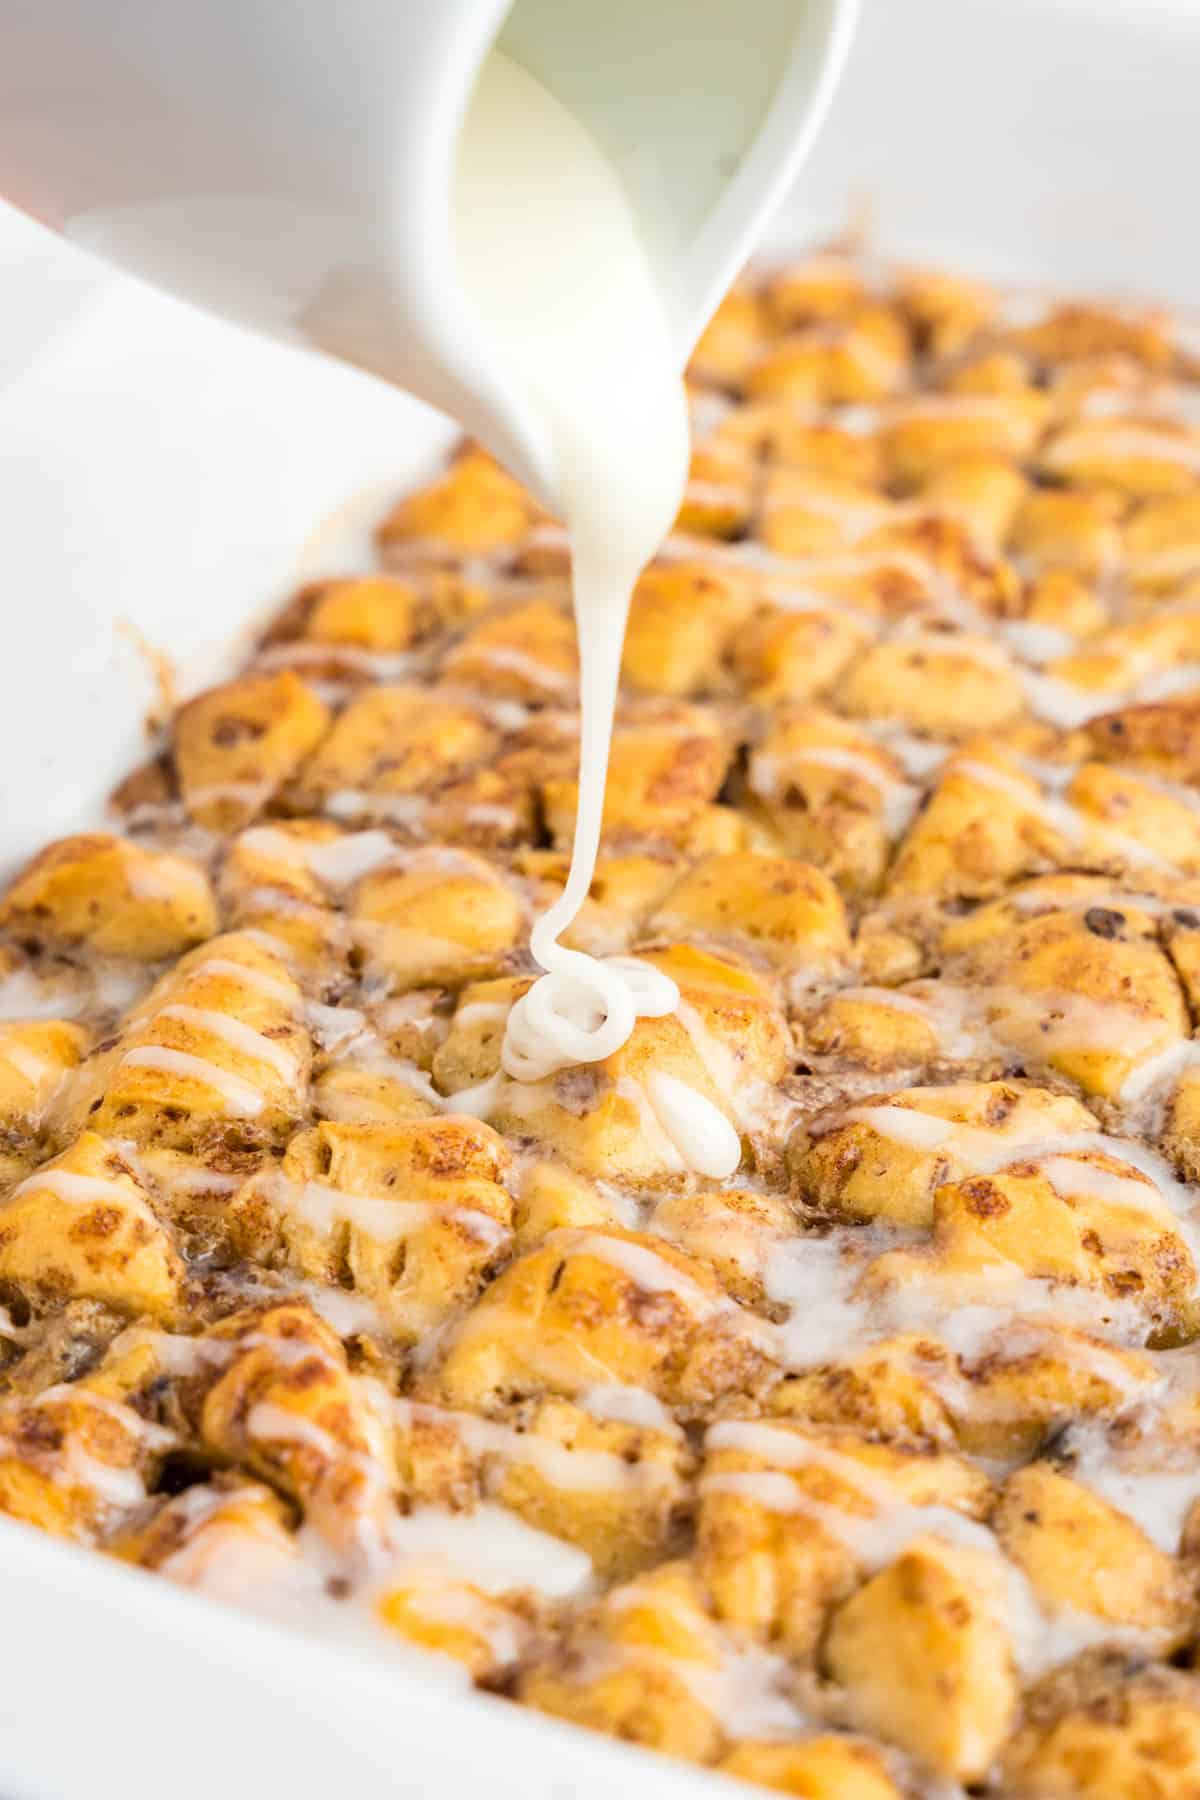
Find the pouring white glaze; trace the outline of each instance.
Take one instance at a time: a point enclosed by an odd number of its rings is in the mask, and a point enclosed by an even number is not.
[[[564,893],[532,927],[531,951],[545,974],[513,1008],[501,1055],[505,1072],[517,1080],[536,1081],[572,1065],[604,1060],[627,1040],[639,1016],[664,1016],[679,1003],[676,985],[659,971],[629,958],[596,959],[559,942],[587,897],[595,871],[625,626],[634,582],[670,529],[680,507],[689,461],[688,415],[666,308],[619,174],[577,121],[522,67],[495,51],[484,66],[461,139],[455,200],[458,258],[463,285],[548,425],[572,547],[574,603],[580,654],[580,766],[576,832]],[[741,1152],[735,1134],[711,1102],[676,1082],[672,1098],[672,1132],[686,1165],[714,1177],[731,1173]]]
[[[678,996],[666,980],[629,982],[627,969],[565,948],[558,941],[587,897],[596,863],[624,629],[634,582],[673,524],[682,497],[689,456],[687,413],[666,312],[618,174],[577,121],[520,66],[496,51],[486,61],[461,139],[455,208],[461,277],[465,287],[550,427],[572,546],[574,601],[580,652],[580,781],[573,857],[564,893],[533,928],[530,947],[546,975],[514,1010],[505,1042],[504,1067],[518,1079],[538,1079],[560,1068],[609,1056],[628,1038],[638,1012],[667,1013]]]

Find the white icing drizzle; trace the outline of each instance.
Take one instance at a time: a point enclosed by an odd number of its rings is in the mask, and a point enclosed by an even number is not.
[[[1076,646],[1076,639],[1065,629],[1047,624],[1025,620],[1003,620],[999,627],[1007,643],[1020,659],[1038,666],[1072,653]]]
[[[695,1645],[692,1655],[682,1646],[673,1652],[644,1643],[601,1641],[586,1651],[576,1679],[588,1682],[616,1669],[635,1669],[676,1681],[715,1718],[730,1739],[788,1739],[813,1726],[787,1690],[792,1686],[787,1660],[772,1653],[734,1640],[717,1626],[664,1592],[647,1592],[635,1582],[606,1596],[605,1609],[613,1614],[645,1608],[652,1614],[665,1614],[677,1621],[682,1644]]]
[[[410,1239],[443,1218],[451,1218],[487,1247],[498,1247],[508,1236],[507,1228],[487,1214],[469,1207],[393,1197],[355,1194],[311,1180],[299,1186],[276,1174],[267,1181],[272,1199],[289,1213],[322,1235],[330,1236],[339,1224],[348,1223],[365,1236],[381,1244],[394,1244]]]
[[[782,756],[760,752],[753,758],[750,778],[751,786],[765,799],[773,799],[778,794],[781,772],[793,767],[815,766],[852,774],[869,785],[879,796],[884,828],[890,838],[900,837],[912,822],[920,797],[920,790],[911,783],[897,778],[866,754],[837,745],[803,745]]]
[[[325,1320],[342,1338],[361,1334],[386,1338],[391,1335],[390,1327],[381,1310],[372,1302],[360,1296],[321,1282],[300,1282],[293,1290],[304,1297],[315,1312]]]
[[[1016,1323],[1024,1330],[1035,1322],[1069,1324],[1117,1343],[1142,1344],[1147,1320],[1134,1300],[1117,1302],[1100,1292],[993,1269],[980,1274],[894,1285],[864,1293],[860,1284],[874,1255],[905,1241],[903,1234],[859,1226],[821,1238],[804,1236],[777,1243],[768,1254],[763,1283],[770,1300],[789,1309],[786,1321],[778,1329],[778,1354],[788,1368],[803,1370],[838,1362],[848,1349],[862,1348],[898,1333],[932,1332],[954,1353],[971,1358],[1005,1347]],[[1076,1341],[1064,1340],[1056,1348],[1074,1356]]]
[[[227,1365],[248,1340],[222,1339],[173,1333],[144,1326],[127,1327],[114,1341],[113,1348],[118,1354],[148,1346],[153,1352],[157,1363],[164,1372],[186,1378]],[[269,1342],[273,1347],[282,1341],[256,1334],[260,1342]]]
[[[50,983],[28,969],[16,968],[0,977],[0,1020],[7,1022],[31,1022],[36,1020],[72,1017],[86,1008],[87,996],[83,990],[70,984]]]
[[[815,1439],[793,1435],[755,1422],[729,1421],[710,1428],[706,1441],[710,1449],[726,1449],[761,1456],[777,1465],[776,1469],[713,1472],[701,1479],[701,1494],[731,1493],[774,1512],[806,1515],[846,1546],[869,1572],[888,1566],[914,1544],[929,1537],[982,1552],[992,1559],[1004,1593],[1006,1618],[1016,1660],[1025,1678],[1032,1679],[1090,1645],[1117,1640],[1145,1644],[1145,1634],[1121,1630],[1109,1621],[1068,1609],[1046,1613],[1027,1578],[1006,1556],[992,1530],[950,1506],[906,1504],[887,1480],[855,1459]],[[788,1469],[818,1465],[873,1505],[871,1517],[814,1498],[779,1468]]]
[[[1139,1063],[1126,1078],[1119,1089],[1118,1098],[1122,1106],[1132,1106],[1150,1097],[1158,1095],[1174,1084],[1181,1075],[1200,1064],[1200,1041],[1181,1038]]]
[[[1178,464],[1200,477],[1200,443],[1193,435],[1181,436],[1132,421],[1122,419],[1112,421],[1115,428],[1093,438],[1089,434],[1085,439],[1071,431],[1043,454],[1047,468],[1069,473],[1076,458],[1081,454],[1092,456],[1141,458]]]
[[[688,1274],[646,1246],[626,1239],[598,1233],[590,1233],[567,1243],[571,1256],[590,1257],[608,1263],[623,1273],[642,1291],[650,1293],[666,1293],[681,1300],[694,1317],[703,1319],[725,1310],[736,1310],[735,1303],[705,1290]]]
[[[454,1016],[455,1026],[470,1024],[499,1022],[507,1019],[511,1009],[508,1003],[496,1002],[471,1002],[457,1007]]]
[[[218,1011],[198,1008],[182,1003],[172,1003],[160,1009],[154,1019],[173,1019],[218,1038],[239,1053],[255,1061],[269,1065],[283,1082],[293,1083],[299,1078],[300,1066],[298,1058],[284,1046],[260,1033],[240,1020]]]
[[[514,674],[536,690],[540,689],[560,697],[573,695],[576,683],[573,676],[541,662],[532,654],[513,645],[498,644],[473,649],[472,656],[495,670]]]
[[[696,1090],[664,1071],[653,1071],[646,1077],[645,1088],[656,1117],[687,1167],[695,1173],[715,1180],[731,1176],[741,1160],[741,1142],[735,1129],[719,1109]]]
[[[370,873],[398,857],[401,853],[394,841],[382,831],[372,830],[347,834],[329,841],[312,841],[269,826],[260,826],[245,832],[238,841],[239,847],[303,869],[334,889],[348,888]]]
[[[1125,1452],[1114,1442],[1105,1422],[1090,1419],[1072,1424],[1060,1451],[1068,1459],[1070,1476],[1134,1521],[1156,1546],[1171,1555],[1178,1553],[1181,1534],[1193,1505],[1200,1496],[1200,1477],[1194,1444],[1166,1441],[1136,1444]]]
[[[17,1075],[34,1087],[38,1087],[47,1075],[54,1075],[59,1086],[67,1073],[60,1069],[47,1057],[39,1054],[27,1045],[13,1039],[0,1041],[0,1062],[6,1063]]]
[[[1123,707],[1167,698],[1200,685],[1200,663],[1192,662],[1157,671],[1123,689],[1086,688],[1045,672],[1024,671],[1023,680],[1027,702],[1035,716],[1063,730],[1075,729],[1106,712]]]
[[[311,1000],[304,1004],[304,1020],[323,1050],[336,1053],[362,1033],[366,1025],[366,1015],[354,1008],[342,1005],[331,1006]]]
[[[503,1465],[524,1465],[533,1469],[550,1484],[564,1491],[589,1492],[637,1489],[662,1485],[665,1470],[648,1462],[629,1463],[617,1452],[568,1446],[532,1432],[519,1430],[471,1413],[450,1411],[429,1405],[399,1400],[393,1402],[394,1417],[401,1426],[409,1429],[423,1422],[450,1426],[466,1449],[475,1457],[496,1459]]]
[[[420,794],[341,789],[326,796],[322,810],[333,819],[353,819],[364,815],[382,818],[396,825],[414,827],[421,825],[426,819],[430,805],[429,796]]]
[[[735,1322],[738,1329],[769,1355],[778,1354],[777,1329],[740,1305],[721,1290],[711,1294],[684,1271],[645,1245],[598,1231],[579,1235],[568,1230],[552,1233],[546,1242],[559,1244],[568,1255],[593,1257],[619,1270],[644,1292],[669,1294],[680,1301],[697,1321],[724,1316]]]
[[[676,1008],[680,996],[674,982],[650,965],[630,957],[595,958],[551,942],[573,917],[583,899],[562,915],[562,926],[552,921],[571,888],[570,878],[561,900],[535,923],[530,945],[545,968],[548,955],[553,971],[535,983],[510,1010],[502,1052],[502,1067],[515,1080],[535,1082],[570,1066],[603,1060],[620,1049],[627,1040],[638,1017],[664,1017]],[[590,868],[583,898],[591,881]]]
[[[437,1556],[462,1579],[494,1595],[530,1588],[552,1599],[583,1598],[591,1589],[593,1578],[591,1561],[585,1552],[531,1526],[503,1507],[486,1503],[467,1514],[422,1506],[394,1522],[388,1536],[399,1554],[422,1557]]]
[[[134,1047],[121,1058],[121,1066],[153,1069],[202,1083],[220,1095],[231,1111],[237,1116],[254,1117],[262,1111],[265,1101],[263,1093],[251,1083],[198,1056],[154,1045]]]
[[[578,1396],[577,1404],[595,1418],[613,1420],[675,1435],[681,1435],[679,1427],[668,1410],[658,1398],[646,1389],[623,1384],[603,1383],[587,1389]]]
[[[1052,877],[1046,885],[1023,889],[1007,896],[1005,903],[1021,914],[1035,915],[1053,912],[1084,912],[1096,909],[1121,911],[1132,909],[1153,917],[1169,913],[1172,903],[1156,896],[1130,891],[1090,891],[1075,893],[1058,891]]]
[[[74,1172],[59,1168],[51,1168],[32,1174],[23,1180],[11,1191],[10,1200],[28,1192],[46,1192],[73,1205],[112,1204],[116,1201],[126,1208],[133,1202],[134,1196],[129,1188],[114,1180]]]
[[[275,784],[272,780],[254,781],[247,780],[208,784],[187,789],[183,799],[189,811],[229,801],[246,807],[252,813],[263,806],[273,791]]]
[[[289,981],[226,957],[210,956],[189,970],[188,985],[208,976],[220,976],[232,979],[247,988],[277,1002],[292,1012],[298,1005],[297,989]],[[271,947],[277,950],[283,947],[278,939],[271,939]],[[268,936],[264,932],[254,936]]]
[[[363,1453],[350,1451],[329,1432],[304,1415],[267,1401],[258,1401],[250,1409],[244,1422],[250,1436],[274,1443],[295,1444],[312,1449],[331,1462],[360,1459],[364,1460]]]
[[[640,1131],[648,1146],[654,1150],[664,1171],[668,1173],[684,1173],[687,1166],[673,1138],[668,1132],[652,1106],[644,1084],[622,1075],[615,1084],[615,1092],[634,1106],[638,1114]]]
[[[144,1503],[146,1492],[141,1472],[133,1463],[117,1467],[90,1453],[73,1430],[63,1430],[55,1447],[31,1452],[24,1440],[17,1444],[4,1429],[0,1414],[0,1452],[22,1461],[30,1458],[57,1486],[90,1490],[103,1505],[121,1511],[129,1511]],[[120,1425],[134,1454],[168,1448],[176,1441],[173,1433],[145,1419],[125,1404],[77,1384],[66,1382],[52,1385],[34,1398],[10,1403],[19,1408],[52,1409],[58,1403],[82,1406],[105,1414]]]
[[[417,660],[408,653],[370,651],[360,646],[308,640],[297,640],[267,647],[257,652],[253,665],[259,669],[298,667],[320,667],[328,663],[336,663],[381,682],[397,681],[414,669]]]
[[[455,1571],[439,1555],[410,1562],[401,1561],[392,1578],[403,1592],[405,1613],[436,1625],[462,1628],[485,1643],[494,1662],[500,1666],[515,1664],[528,1638],[528,1628],[525,1621],[490,1604],[469,1586],[462,1585]]]

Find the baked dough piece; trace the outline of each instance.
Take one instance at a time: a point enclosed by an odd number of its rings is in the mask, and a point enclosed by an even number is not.
[[[735,287],[722,300],[696,346],[689,369],[692,378],[722,386],[739,386],[756,355],[763,339],[765,325],[760,298],[746,287]]]
[[[862,402],[880,399],[897,391],[904,382],[911,350],[903,322],[889,309],[867,301],[842,320],[818,322],[786,334],[756,360],[746,377],[746,390],[752,398],[785,398],[798,406]]]
[[[220,1139],[232,1142],[280,1142],[295,1129],[306,1105],[313,1044],[301,1013],[301,992],[283,958],[251,932],[212,938],[169,970],[128,1018],[121,1036],[100,1046],[79,1077],[74,1103],[96,1129],[117,1137],[189,1150]]]
[[[702,1591],[688,1562],[669,1562],[606,1595],[576,1617],[559,1647],[533,1665],[519,1683],[519,1698],[545,1712],[690,1761],[710,1762],[729,1749],[732,1735],[737,1732],[739,1679],[748,1669],[746,1649],[720,1627],[708,1612]],[[758,1692],[753,1712],[770,1714],[773,1688],[775,1721],[787,1720],[790,1710],[780,1690],[785,1671],[774,1658],[749,1662]]]
[[[211,1482],[197,1485],[166,1501],[149,1519],[116,1536],[110,1548],[119,1558],[163,1574],[173,1582],[224,1598],[243,1597],[292,1575],[301,1561],[290,1526],[290,1508],[272,1489],[238,1476],[218,1473]]]
[[[1139,1633],[1165,1656],[1183,1645],[1194,1626],[1195,1604],[1192,1584],[1180,1563],[1152,1542],[1134,1520],[1049,1463],[1035,1462],[1015,1472],[1007,1481],[993,1524],[1005,1551],[1029,1579],[1042,1606],[1050,1613],[1072,1610]]]
[[[1030,455],[1039,441],[1046,416],[1045,396],[1031,387],[1018,387],[1002,393],[966,393],[930,394],[897,403],[886,416],[880,432],[881,447],[890,478],[902,487],[914,487],[928,480],[930,475],[969,456],[989,455],[1022,460]]]
[[[421,1392],[450,1406],[487,1411],[512,1400],[549,1392],[573,1399],[598,1383],[646,1389],[663,1404],[700,1412],[731,1392],[756,1391],[771,1374],[773,1339],[763,1322],[731,1300],[707,1265],[651,1235],[612,1229],[563,1231],[509,1266],[447,1337],[439,1364],[421,1379]]]
[[[623,680],[630,689],[682,698],[714,693],[724,687],[723,669],[730,642],[750,604],[746,582],[689,563],[675,562],[648,570],[635,587],[624,649]]]
[[[778,1161],[782,1151],[785,1115],[776,1087],[788,1067],[791,1039],[784,1016],[766,980],[741,964],[685,943],[640,953],[640,960],[670,976],[680,989],[682,1004],[672,1016],[640,1019],[626,1045],[605,1061],[530,1084],[502,1081],[489,1113],[499,1128],[518,1134],[557,1154],[579,1173],[652,1186],[675,1185],[688,1176],[688,1165],[672,1121],[669,1082],[683,1083],[722,1114],[743,1139],[743,1158],[765,1168]],[[490,1057],[472,1065],[472,1081],[491,1075],[497,1065]],[[434,1070],[442,1071],[457,1048],[453,1029]],[[492,1028],[492,1054],[498,1057],[499,1039]]]
[[[249,675],[210,690],[190,701],[176,718],[174,737],[174,763],[184,804],[197,824],[215,830],[235,830],[258,814],[319,744],[330,724],[329,711],[316,692],[291,670],[274,675]]]
[[[639,722],[617,723],[609,769],[604,812],[604,835],[613,846],[630,839],[656,839],[690,848],[728,848],[730,827],[738,825],[735,817],[714,804],[725,776],[731,752],[727,737],[710,715],[682,704]],[[578,782],[554,776],[544,782],[543,799],[548,826],[557,843],[567,845],[573,836]]]
[[[524,601],[500,612],[492,612],[474,625],[448,656],[441,671],[444,681],[517,701],[565,703],[573,699],[577,690],[578,664],[574,628],[564,591]]]
[[[681,534],[714,539],[738,539],[749,525],[753,514],[758,484],[758,469],[750,448],[734,440],[718,439],[708,444],[696,443],[691,457],[687,486],[674,529]]]
[[[816,596],[802,608],[792,608],[765,600],[759,604],[736,633],[729,651],[735,673],[748,695],[763,705],[816,699],[827,695],[857,653],[872,641],[872,614],[831,599],[823,603]]]
[[[393,992],[436,985],[457,986],[499,973],[513,957],[526,920],[519,896],[488,861],[467,852],[436,848],[414,850],[394,864],[365,875],[355,894],[350,921],[350,939],[370,966],[386,978]]]
[[[522,1595],[510,1600],[498,1598],[476,1585],[458,1579],[435,1559],[431,1567],[422,1567],[419,1561],[399,1569],[375,1604],[376,1620],[417,1649],[459,1661],[477,1683],[497,1687],[510,1677],[536,1639],[536,1611]]]
[[[842,903],[832,883],[820,870],[784,857],[745,852],[711,856],[702,860],[670,891],[648,922],[649,933],[694,941],[706,938],[759,958],[775,971],[793,977],[827,978],[849,960],[850,942]]]
[[[770,1395],[770,1412],[828,1427],[846,1427],[887,1441],[954,1448],[998,1464],[1031,1458],[1072,1422],[1108,1420],[1153,1391],[1157,1373],[1152,1356],[1112,1345],[1101,1336],[1055,1322],[1048,1313],[1018,1319],[1001,1305],[994,1332],[963,1350],[956,1345],[952,1324],[945,1342],[935,1326],[882,1338],[811,1371],[787,1377]]]
[[[65,1092],[89,1045],[89,1031],[72,1021],[50,1019],[0,1023],[0,1139],[9,1155],[32,1147],[32,1141],[43,1133],[52,1137],[65,1100]]]
[[[483,1498],[495,1500],[532,1526],[585,1550],[600,1579],[622,1579],[663,1558],[680,1536],[691,1507],[694,1458],[673,1416],[642,1389],[598,1382],[578,1405],[554,1396],[517,1403],[498,1418],[409,1400],[397,1403],[396,1453],[406,1494],[419,1503],[472,1508]]]
[[[399,502],[379,528],[379,541],[385,555],[435,560],[453,560],[510,546],[520,541],[539,512],[527,493],[482,450],[469,445],[457,456],[445,474]]]
[[[512,1203],[502,1184],[510,1160],[507,1148],[493,1130],[476,1120],[449,1117],[380,1124],[323,1123],[294,1137],[278,1169],[252,1177],[232,1201],[229,1230],[242,1255],[291,1270],[308,1279],[351,1289],[373,1304],[381,1321],[396,1338],[415,1343],[472,1301],[488,1276],[505,1261],[511,1242]]]
[[[788,852],[812,861],[852,896],[874,892],[879,886],[894,843],[908,826],[919,800],[919,788],[907,779],[903,765],[883,744],[829,712],[813,708],[786,707],[775,713],[770,730],[751,756],[747,778],[750,791],[762,807],[765,819]]]
[[[835,1614],[826,1642],[825,1657],[831,1676],[847,1690],[849,1708],[859,1724],[902,1746],[942,1778],[979,1782],[987,1773],[1016,1720],[1018,1693],[1003,1559],[987,1549],[930,1536],[915,1540],[899,1557],[851,1596]]]
[[[858,1220],[882,1219],[901,1226],[929,1226],[933,1221],[936,1194],[942,1186],[984,1165],[1020,1164],[1026,1145],[1035,1150],[1059,1138],[1097,1132],[1097,1121],[1078,1101],[1022,1083],[998,1082],[912,1089],[864,1097],[862,1104],[836,1110],[813,1121],[808,1138],[794,1145],[792,1158],[801,1192],[819,1210]]]
[[[84,1542],[97,1542],[145,1508],[147,1485],[153,1483],[173,1437],[129,1407],[116,1385],[100,1375],[91,1380],[52,1388],[37,1396],[0,1401],[0,1513],[60,1536]]]
[[[1064,1800],[1185,1800],[1200,1790],[1200,1686],[1194,1676],[1168,1667],[1141,1667],[1116,1651],[1052,1674],[1035,1689],[1028,1702],[1027,1717],[1002,1754],[1001,1793],[1015,1796],[1033,1792]]]
[[[101,834],[63,838],[39,854],[10,884],[0,908],[0,921],[8,929],[55,944],[86,946],[99,953],[152,962],[178,955],[214,933],[218,926],[214,897],[203,869],[189,858],[148,849],[126,839]]]
[[[351,1379],[338,1335],[306,1306],[294,1302],[229,1317],[206,1335],[205,1352],[216,1374],[189,1396],[199,1442],[209,1455],[245,1468],[295,1502],[316,1531],[351,1558],[373,1553],[394,1505],[394,1473],[390,1446],[391,1424],[372,1391]]]
[[[422,803],[437,785],[474,768],[496,748],[497,735],[475,708],[454,697],[436,698],[418,687],[369,687],[341,713],[318,752],[307,763],[291,791],[290,800],[298,811],[330,811],[335,818],[348,821],[366,819],[402,826],[422,824]]]
[[[563,944],[600,956],[625,953],[648,934],[648,921],[655,906],[676,883],[682,862],[669,848],[600,855],[588,897],[575,921],[562,936]],[[531,908],[540,911],[549,907],[565,887],[569,866],[569,855],[563,851],[527,850],[514,859],[516,869],[531,885]]]
[[[1111,489],[1127,499],[1138,500],[1185,495],[1193,489],[1200,436],[1191,428],[1177,421],[1118,417],[1086,418],[1066,426],[1047,439],[1040,457],[1041,470],[1053,479]]]
[[[785,1648],[790,1657],[809,1661],[815,1656],[833,1607],[850,1593],[873,1563],[889,1559],[924,1508],[948,1509],[970,1519],[986,1514],[992,1491],[986,1477],[962,1457],[921,1447],[894,1447],[848,1432],[829,1432],[784,1422],[725,1419],[710,1429],[700,1485],[697,1563],[720,1617]]]
[[[888,1766],[894,1761],[864,1739],[831,1735],[814,1737],[800,1743],[743,1742],[717,1765],[721,1773],[786,1795],[801,1795],[807,1800],[899,1800],[902,1792]]]
[[[75,1297],[98,1300],[121,1311],[171,1320],[180,1308],[184,1269],[170,1234],[155,1215],[133,1160],[94,1132],[85,1132],[71,1147],[19,1183],[0,1204],[0,1287],[36,1311],[52,1309]]]
[[[927,1249],[889,1252],[874,1265],[875,1279],[905,1281],[923,1276],[1004,1281],[1015,1272],[1036,1281],[1060,1283],[1134,1308],[1144,1321],[1144,1333],[1167,1332],[1191,1339],[1196,1333],[1196,1263],[1187,1238],[1155,1183],[1132,1165],[1098,1151],[1072,1152],[1019,1161],[993,1173],[973,1175],[939,1188],[935,1196],[932,1240]]]

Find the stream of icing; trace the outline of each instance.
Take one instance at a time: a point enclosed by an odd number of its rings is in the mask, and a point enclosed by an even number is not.
[[[669,977],[629,957],[599,960],[560,941],[588,896],[597,860],[625,627],[634,583],[669,531],[681,504],[689,461],[688,414],[666,304],[618,172],[577,121],[525,70],[498,52],[484,66],[460,143],[455,210],[459,259],[465,287],[548,426],[570,538],[580,669],[580,757],[576,827],[569,874],[562,894],[533,925],[530,950],[544,974],[511,1011],[503,1044],[502,1068],[515,1081],[537,1081],[571,1066],[605,1060],[626,1043],[638,1018],[672,1013],[680,996]],[[731,1174],[741,1156],[735,1133],[709,1099],[676,1081],[664,1125],[686,1166],[713,1177]]]

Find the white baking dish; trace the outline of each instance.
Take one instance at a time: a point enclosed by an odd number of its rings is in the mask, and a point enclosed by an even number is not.
[[[0,213],[0,551],[6,627],[0,682],[0,750],[6,770],[0,856],[6,861],[96,814],[112,781],[139,753],[152,684],[140,654],[113,629],[124,618],[172,655],[195,686],[297,578],[341,569],[381,494],[414,476],[451,435],[444,423],[363,379],[254,340],[90,267],[25,223]],[[72,1800],[118,1793],[131,1800],[287,1791],[293,1800],[404,1794],[495,1800],[599,1800],[623,1784],[659,1797],[729,1790],[711,1778],[435,1682],[424,1667],[372,1665],[348,1650],[308,1642],[0,1520],[0,1589],[4,1604],[0,1689],[0,1791],[7,1800]],[[1200,308],[1200,238],[1189,226],[1200,30],[1197,0],[867,0],[862,34],[834,117],[801,189],[779,220],[775,248],[842,224],[858,201],[873,205],[881,250],[946,258],[996,275],[1155,293]]]

